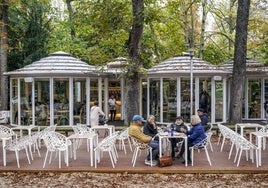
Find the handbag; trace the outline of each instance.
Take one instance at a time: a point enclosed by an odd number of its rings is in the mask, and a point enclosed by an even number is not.
[[[160,167],[164,167],[173,165],[173,160],[171,156],[162,156],[164,157],[160,157],[158,160],[158,166]]]

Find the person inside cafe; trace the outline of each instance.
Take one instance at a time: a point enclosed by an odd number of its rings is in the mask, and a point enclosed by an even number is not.
[[[201,124],[202,124],[205,131],[206,133],[211,127],[211,126],[208,122],[208,114],[204,112],[204,109],[200,108],[197,110],[197,113],[201,120]]]
[[[184,123],[183,118],[182,116],[178,116],[177,118],[176,116],[176,121],[170,125],[170,129],[174,131],[175,132],[181,133],[181,128],[184,128],[182,129],[188,130],[188,128]],[[173,159],[174,161],[175,159],[175,152],[178,152],[178,148],[177,145],[178,143],[183,141],[183,138],[171,138],[169,139],[171,143],[171,155]]]
[[[116,100],[114,96],[115,95],[111,95],[111,96],[108,101],[110,114],[110,121],[115,121],[116,113]]]
[[[36,104],[36,107],[35,107],[37,123],[39,125],[45,125],[45,123],[47,116],[46,109],[45,105],[41,102],[38,101]]]
[[[188,163],[191,163],[191,159],[190,152],[189,148],[193,146],[206,138],[206,135],[203,127],[201,123],[201,120],[198,115],[192,115],[191,118],[191,124],[192,126],[190,130],[189,130],[182,128],[179,130],[187,135],[188,135],[187,144],[187,157]],[[184,140],[180,151],[178,155],[177,156],[178,159],[183,159],[183,155],[185,151],[185,142]],[[182,162],[185,163],[185,161]]]
[[[98,101],[94,101],[94,105],[91,107],[90,116],[91,123],[91,127],[98,126],[99,124],[99,117],[100,115],[105,117],[105,115],[103,111],[102,111],[98,105],[99,105],[99,102]]]
[[[156,166],[157,164],[157,160],[159,157],[159,145],[158,141],[154,140],[154,137],[144,134],[142,130],[142,124],[144,121],[144,119],[139,115],[135,115],[134,114],[132,123],[131,123],[128,131],[130,136],[135,138],[139,141],[144,143],[148,143],[148,145],[152,147],[152,166]],[[149,152],[145,160],[145,164],[147,165],[151,165],[150,159],[150,155]]]

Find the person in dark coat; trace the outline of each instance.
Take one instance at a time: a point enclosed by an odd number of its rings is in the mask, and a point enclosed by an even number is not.
[[[170,125],[170,129],[174,131],[175,132],[179,132],[177,133],[181,132],[181,128],[185,129],[186,130],[188,129],[186,125],[185,125],[183,121],[183,117],[182,116],[178,116],[177,118],[176,116],[176,121]],[[180,138],[170,138],[171,144],[171,155],[174,161],[175,157],[174,159],[175,156],[175,152],[177,151],[177,143],[181,142],[184,139]]]
[[[144,127],[143,128],[143,133],[149,136],[154,137],[156,137],[153,139],[158,140],[157,134],[158,134],[157,126],[155,122],[155,117],[152,115],[150,115],[147,119],[147,121]]]
[[[190,164],[191,160],[191,159],[189,147],[191,147],[198,143],[206,138],[206,135],[203,127],[201,123],[201,121],[198,115],[192,115],[191,118],[191,122],[192,128],[189,130],[188,130],[181,128],[181,132],[183,132],[188,135],[187,144],[187,151],[188,161]],[[177,157],[177,158],[182,159],[185,151],[185,142],[183,142],[180,152]],[[185,163],[185,161],[182,162]]]
[[[197,113],[201,120],[201,123],[203,126],[206,133],[210,128],[211,126],[212,125],[208,124],[208,114],[204,112],[205,111],[201,108],[200,107],[197,111]]]
[[[159,157],[159,141],[157,125],[156,126],[155,117],[152,115],[150,115],[147,119],[147,121],[144,127],[143,128],[143,132],[144,134],[149,136],[152,137],[152,140],[147,144],[152,147],[152,154],[153,162],[155,162]],[[150,158],[149,157],[149,153],[147,156],[147,164],[149,164],[148,162]]]

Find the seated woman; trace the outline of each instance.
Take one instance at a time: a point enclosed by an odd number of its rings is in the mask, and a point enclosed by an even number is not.
[[[183,128],[179,129],[182,130],[180,131],[188,135],[187,151],[188,161],[190,164],[191,160],[191,159],[189,147],[191,147],[198,143],[206,138],[206,135],[203,127],[201,123],[201,121],[198,115],[192,115],[191,118],[191,123],[192,127],[189,131]],[[177,158],[181,159],[185,151],[185,142],[183,142],[180,153],[178,154]],[[185,161],[182,162],[185,163]]]
[[[152,147],[153,159],[155,162],[159,157],[159,139],[157,135],[158,133],[157,126],[155,122],[155,117],[152,115],[150,115],[147,119],[147,121],[144,127],[143,128],[143,132],[144,134],[149,136],[153,138],[152,139],[149,143],[148,145]],[[147,157],[148,165],[149,163],[149,154]]]
[[[171,123],[170,129],[176,132],[181,132],[181,128],[185,129],[186,130],[188,129],[186,125],[185,125],[183,121],[183,117],[182,116],[178,116],[177,118],[176,116],[176,120],[172,125]],[[171,155],[174,161],[175,159],[175,152],[177,147],[177,143],[182,141],[184,139],[182,138],[170,138],[171,144]]]

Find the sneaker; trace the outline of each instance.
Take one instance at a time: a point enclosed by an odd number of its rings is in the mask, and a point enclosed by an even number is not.
[[[151,166],[151,161],[146,159],[145,162],[145,164]],[[156,166],[157,165],[157,161],[156,160],[152,160],[152,166]]]

